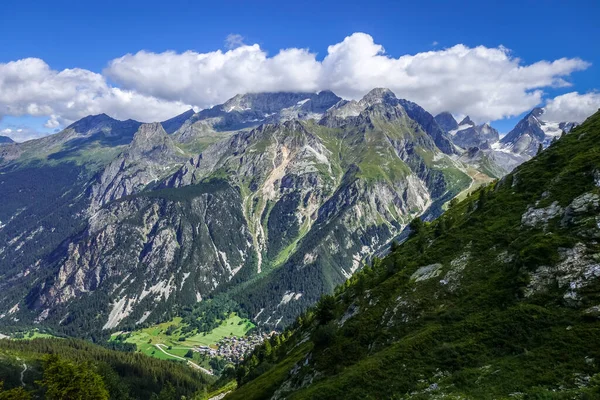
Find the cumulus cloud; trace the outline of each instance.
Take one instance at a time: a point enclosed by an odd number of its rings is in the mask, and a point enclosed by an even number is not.
[[[596,92],[592,92],[585,94],[580,94],[577,92],[571,92],[556,97],[548,101],[545,107],[544,119],[549,121],[560,122],[568,121],[569,122],[582,122],[588,117],[600,109],[600,93]]]
[[[78,68],[59,71],[52,70],[42,59],[28,58],[0,65],[0,115],[20,116],[25,115],[50,117],[44,126],[51,128],[62,126],[85,116],[104,112],[118,119],[134,118],[143,121],[154,121],[168,118],[191,107],[179,102],[155,98],[137,92],[110,86],[101,74]]]
[[[198,53],[189,51],[184,53],[167,52],[161,53],[138,52],[111,61],[105,73],[124,87],[147,95],[206,107],[222,102],[238,93],[267,91],[304,90],[308,91],[330,89],[345,98],[359,98],[374,87],[389,87],[400,97],[415,101],[433,113],[448,111],[458,114],[469,114],[473,119],[481,121],[494,120],[519,114],[541,103],[544,88],[568,86],[567,78],[575,71],[586,69],[590,64],[578,58],[536,62],[526,66],[505,47],[489,48],[482,46],[472,48],[459,44],[450,48],[394,58],[385,53],[385,49],[368,34],[356,33],[329,47],[322,61],[307,49],[283,49],[271,57],[257,45],[244,45],[225,52]]]
[[[243,46],[224,52],[220,50],[208,53],[198,53],[190,51],[179,53],[170,51],[158,54],[141,51],[134,55],[130,54],[111,61],[105,73],[123,87],[140,93],[165,99],[193,104],[202,108],[221,103],[239,93],[274,91],[319,91],[318,79],[320,75],[321,65],[315,60],[315,55],[304,49],[285,49],[271,58],[256,44]]]
[[[188,51],[181,53],[170,51],[159,53],[142,51],[112,60],[101,74],[78,68],[54,71],[43,60],[32,58],[0,64],[0,115],[23,115],[48,116],[46,127],[53,129],[89,114],[105,113],[120,119],[132,118],[143,121],[155,121],[169,118],[191,107],[204,108],[221,103],[239,93],[274,91],[315,91],[329,89],[344,98],[358,99],[374,87],[388,87],[400,97],[415,101],[431,112],[449,111],[456,115],[467,114],[477,122],[490,121],[520,114],[544,102],[544,88],[569,86],[568,79],[573,72],[587,68],[590,64],[578,58],[564,58],[525,64],[505,47],[469,47],[459,44],[449,48],[393,57],[368,34],[354,33],[338,43],[331,45],[322,59],[308,49],[288,48],[270,55],[257,44],[247,45],[239,34],[229,35],[226,41],[228,50],[203,53]],[[564,102],[555,102],[558,110]],[[117,85],[108,84],[108,78]]]

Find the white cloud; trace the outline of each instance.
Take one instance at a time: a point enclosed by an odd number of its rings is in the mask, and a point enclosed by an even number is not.
[[[439,43],[437,41],[433,41],[432,43],[432,47],[433,45],[434,47],[438,45]]]
[[[161,53],[138,52],[111,61],[105,72],[124,87],[147,95],[206,107],[223,102],[238,93],[267,91],[304,90],[317,90],[330,89],[344,98],[359,98],[374,87],[389,87],[400,97],[415,101],[433,113],[444,111],[467,114],[477,121],[487,121],[517,115],[542,103],[543,88],[567,86],[566,78],[575,71],[587,68],[590,64],[577,58],[537,62],[526,66],[505,47],[491,48],[480,46],[472,48],[459,44],[450,48],[394,58],[386,54],[383,46],[376,44],[371,36],[363,33],[356,33],[329,47],[323,61],[317,60],[316,55],[305,49],[285,49],[271,57],[257,45],[245,45],[226,52],[197,53],[189,51],[184,53],[167,52]]]
[[[223,102],[239,93],[271,91],[315,91],[319,89],[317,81],[320,74],[321,66],[315,59],[315,55],[304,49],[291,49],[281,50],[277,55],[270,57],[256,44],[243,46],[224,52],[220,50],[209,53],[198,53],[190,51],[179,53],[170,51],[158,54],[141,51],[133,55],[129,54],[111,61],[105,73],[125,88],[156,97],[193,104],[203,108]]]
[[[480,46],[472,48],[459,44],[449,48],[396,57],[391,56],[366,33],[354,33],[339,43],[330,46],[322,59],[308,49],[287,48],[271,56],[257,44],[247,46],[240,35],[230,35],[226,41],[233,48],[205,53],[190,51],[179,53],[171,51],[156,53],[142,51],[112,60],[102,74],[78,68],[54,71],[43,60],[32,58],[0,64],[0,115],[21,115],[48,116],[46,127],[53,129],[90,114],[106,113],[118,119],[132,118],[143,121],[165,120],[191,107],[204,108],[223,102],[239,93],[274,91],[314,91],[330,89],[342,97],[357,99],[374,87],[389,87],[400,97],[415,101],[431,112],[449,111],[455,114],[467,114],[478,123],[520,114],[542,103],[545,88],[569,86],[567,80],[573,72],[587,68],[590,64],[575,57],[525,64],[504,47],[490,48]],[[108,77],[119,86],[109,85]]]
[[[545,106],[545,112],[543,117],[545,120],[557,122],[582,122],[588,117],[596,112],[600,107],[600,93],[596,92],[592,92],[585,94],[580,94],[577,92],[571,92],[556,97],[548,101]]]
[[[61,125],[59,121],[59,116],[52,114],[48,120],[44,125],[44,127],[51,129],[55,129],[57,128]]]
[[[228,49],[234,49],[236,48],[244,45],[244,38],[242,35],[238,34],[230,34],[226,37],[225,42],[225,47]]]
[[[50,117],[45,127],[53,128],[70,123],[87,115],[105,112],[116,118],[123,119],[132,118],[144,121],[153,121],[170,118],[179,112],[182,112],[191,107],[182,103],[158,99],[135,92],[124,90],[110,86],[101,74],[78,68],[59,71],[52,70],[42,59],[28,58],[0,65],[0,115],[23,116],[21,115],[44,116]]]

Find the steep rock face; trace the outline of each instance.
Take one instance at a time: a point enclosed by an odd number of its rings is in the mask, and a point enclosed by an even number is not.
[[[481,149],[477,147],[471,147],[461,155],[459,159],[464,163],[472,166],[491,177],[501,178],[518,166],[529,159],[529,157],[495,148],[498,143],[490,149],[488,148]]]
[[[553,139],[561,136],[562,132],[568,133],[576,124],[567,122],[556,123],[548,122],[543,120],[544,108],[535,108],[520,121],[501,141],[504,148],[515,153],[525,155],[530,157],[535,155],[540,144],[544,147],[547,147]]]
[[[521,153],[533,156],[537,150],[538,145],[543,142],[545,138],[545,134],[540,125],[538,118],[543,114],[543,110],[540,108],[536,108],[527,115],[502,139],[501,143],[506,146],[510,146],[512,151],[516,153]]]
[[[356,178],[352,170],[344,178],[344,182],[334,194],[318,211],[318,216],[311,229],[294,253],[282,267],[276,271],[270,279],[254,290],[250,290],[241,298],[244,302],[247,295],[253,298],[253,305],[248,311],[255,316],[255,321],[261,325],[284,326],[290,323],[299,312],[314,303],[322,293],[331,292],[335,286],[345,280],[362,267],[365,258],[386,244],[401,231],[411,217],[424,210],[431,204],[431,198],[425,184],[412,174],[394,185],[383,182],[368,184]]]
[[[461,126],[475,126],[475,123],[471,120],[469,116],[465,116],[458,125]]]
[[[409,118],[403,107],[371,99],[370,106],[355,117],[338,118],[330,117],[323,120],[320,127],[306,124],[304,129],[313,134],[328,149],[330,165],[322,165],[332,171],[337,171],[337,178],[329,185],[317,186],[324,195],[315,196],[310,190],[297,197],[316,200],[310,228],[292,253],[272,276],[258,287],[249,289],[240,299],[259,323],[270,325],[288,324],[298,312],[314,302],[321,293],[330,291],[359,268],[365,258],[386,244],[401,231],[412,218],[430,208],[435,201],[469,183],[469,179],[437,149],[431,137],[414,121]],[[301,181],[285,173],[287,178],[280,183],[279,193],[286,193],[286,181]],[[425,160],[428,152],[437,155],[438,162],[429,165]],[[283,195],[273,209],[287,200]],[[337,150],[340,159],[331,156]],[[454,175],[457,180],[451,179],[446,173]],[[301,224],[299,232],[306,231]],[[338,131],[345,132],[341,138]]]
[[[262,93],[237,95],[223,104],[196,113],[180,126],[177,133],[179,140],[185,143],[192,143],[199,137],[205,137],[208,132],[224,132],[251,128],[266,123],[275,123],[295,119],[305,120],[310,119],[320,119],[323,113],[342,99],[330,91],[323,91],[318,93],[287,92],[275,93]]]
[[[467,117],[461,121],[457,130],[451,132],[453,143],[469,151],[460,156],[462,160],[486,171],[497,177],[503,176],[538,152],[540,145],[544,148],[548,147],[552,142],[571,130],[577,124],[565,122],[557,123],[542,120],[545,111],[541,108],[536,108],[529,113],[505,136],[499,140],[498,132],[487,124],[477,126]]]
[[[439,126],[447,133],[453,130],[457,130],[459,125],[451,113],[447,112],[443,112],[435,116],[435,119]]]
[[[92,189],[90,211],[93,212],[108,202],[138,192],[151,183],[166,175],[171,168],[175,168],[185,162],[187,158],[181,150],[177,148],[160,123],[143,124],[135,134],[131,143],[122,154],[108,165],[101,174]]]
[[[452,139],[455,144],[466,149],[473,147],[477,147],[483,149],[490,149],[494,143],[499,141],[499,132],[488,124],[484,124],[477,126],[469,126],[468,128],[456,131],[453,136]],[[467,124],[460,124],[463,126]]]
[[[125,200],[115,202],[96,213],[81,238],[70,243],[54,280],[35,289],[40,294],[32,298],[36,309],[50,311],[45,313],[52,320],[64,319],[65,315],[76,308],[80,314],[87,303],[109,300],[103,307],[106,311],[101,325],[106,329],[113,328],[123,321],[133,323],[142,317],[158,319],[165,310],[164,303],[179,304],[192,304],[211,293],[219,285],[230,280],[243,268],[252,266],[253,252],[251,241],[242,213],[241,200],[237,191],[225,183],[216,181],[176,191],[171,189],[153,192],[147,196],[141,195]],[[67,319],[61,323],[67,327],[72,321]],[[158,314],[151,315],[158,307]]]
[[[452,143],[443,129],[438,124],[434,117],[417,104],[403,99],[398,99],[391,90],[384,88],[375,88],[368,93],[359,101],[341,101],[329,110],[325,115],[324,124],[331,126],[335,123],[335,119],[341,119],[359,116],[362,111],[375,105],[382,104],[392,107],[399,105],[404,109],[408,117],[420,125],[422,130],[426,132],[433,140],[436,146],[446,154],[453,154],[456,152]]]
[[[442,128],[438,124],[433,116],[415,103],[403,99],[398,101],[405,109],[409,117],[421,125],[424,131],[430,135],[438,148],[447,154],[452,154],[456,153],[452,142]]]

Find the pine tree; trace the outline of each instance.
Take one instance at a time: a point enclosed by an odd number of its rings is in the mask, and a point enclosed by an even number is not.
[[[538,148],[536,155],[538,155],[542,153],[543,149],[543,144],[541,143],[539,143]]]
[[[4,382],[0,381],[0,400],[31,400],[32,398],[31,394],[24,389],[23,387],[19,387],[8,390],[3,390],[3,386]]]
[[[424,226],[423,222],[419,217],[415,218],[410,222],[409,227],[411,231],[411,236],[415,236],[417,235],[423,230]]]
[[[435,231],[436,237],[439,237],[443,235],[446,231],[446,223],[445,218],[440,218],[436,226],[436,230]]]
[[[269,340],[265,340],[264,345],[264,355],[265,359],[270,360],[271,360],[273,353],[272,345],[271,344]]]
[[[487,192],[484,187],[480,190],[478,204],[478,209],[481,210],[484,206],[487,200]]]
[[[318,320],[319,324],[323,325],[330,321],[334,318],[335,314],[335,306],[336,308],[335,299],[330,295],[324,295],[321,299],[317,305],[316,314],[316,319]]]
[[[94,372],[91,366],[87,364],[75,364],[72,362],[60,359],[57,355],[50,355],[45,359],[42,384],[46,389],[46,399],[53,400],[109,400],[109,394],[100,375]]]

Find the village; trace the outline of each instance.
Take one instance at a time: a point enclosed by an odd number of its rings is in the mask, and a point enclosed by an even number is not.
[[[193,351],[212,357],[221,357],[230,362],[237,363],[244,360],[244,357],[252,351],[256,347],[276,333],[273,331],[269,333],[260,333],[252,334],[242,337],[231,336],[229,337],[225,337],[212,346],[199,346],[192,348]]]

